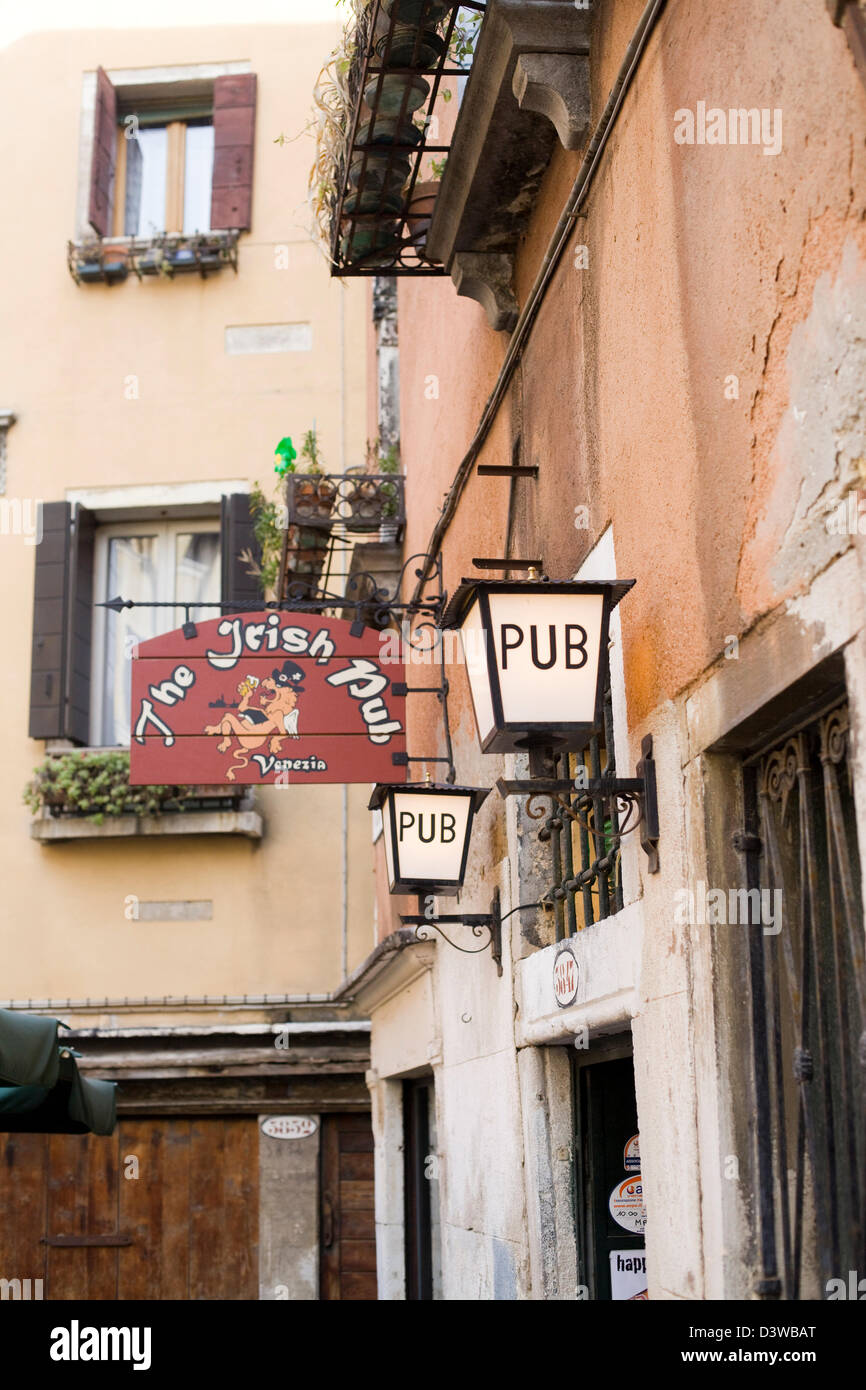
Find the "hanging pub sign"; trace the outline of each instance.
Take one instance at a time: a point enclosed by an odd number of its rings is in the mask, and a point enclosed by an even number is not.
[[[602,726],[603,698],[608,666],[607,655],[610,612],[636,581],[481,581],[464,579],[448,605],[441,627],[459,629],[481,748],[486,753],[510,752],[537,746],[581,749]]]
[[[350,783],[402,780],[392,754],[405,752],[405,696],[394,696],[392,685],[405,680],[404,665],[379,662],[381,633],[371,628],[354,637],[349,622],[308,614],[272,610],[226,616],[174,630],[139,644],[133,652],[130,783],[180,785]]]
[[[488,795],[488,789],[426,783],[407,783],[402,785],[378,785],[374,789],[368,809],[382,809],[385,853],[390,893],[415,894],[456,895],[464,881],[474,815]]]

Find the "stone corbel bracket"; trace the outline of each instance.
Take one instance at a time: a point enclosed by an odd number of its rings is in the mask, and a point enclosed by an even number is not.
[[[515,67],[512,88],[520,109],[537,112],[548,118],[555,128],[564,148],[574,150],[582,147],[588,135],[590,119],[589,57],[581,55],[544,54],[520,54]]]
[[[581,148],[587,138],[590,119],[589,49],[590,45],[590,11],[569,0],[489,0],[469,80],[465,89],[446,168],[427,241],[428,254],[447,268],[460,294],[476,299],[484,308],[492,328],[511,332],[519,314],[511,282],[514,255],[528,220],[557,138],[569,150]]]
[[[499,253],[469,252],[456,252],[453,259],[451,273],[458,295],[467,296],[474,299],[481,304],[492,327],[497,330],[510,331],[515,327],[519,313],[519,307],[512,288],[514,255]]]

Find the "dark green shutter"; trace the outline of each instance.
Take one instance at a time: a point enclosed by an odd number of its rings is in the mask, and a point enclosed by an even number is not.
[[[263,606],[263,595],[259,579],[248,573],[249,563],[241,558],[241,552],[248,551],[257,559],[260,553],[254,533],[249,494],[237,493],[222,497],[221,538],[222,602],[257,607]]]
[[[94,530],[92,514],[79,506],[74,511],[68,502],[45,503],[42,509],[43,541],[36,547],[29,735],[35,739],[67,738],[86,746],[89,740],[89,722]]]

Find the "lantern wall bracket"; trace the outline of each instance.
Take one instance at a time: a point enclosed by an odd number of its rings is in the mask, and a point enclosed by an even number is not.
[[[538,816],[530,807],[535,797],[549,797],[556,802],[569,819],[581,821],[583,812],[594,807],[597,801],[613,801],[619,810],[626,812],[624,825],[615,838],[617,842],[633,830],[639,829],[641,845],[648,858],[648,873],[659,872],[659,822],[656,777],[652,735],[647,735],[642,739],[641,754],[634,778],[618,778],[614,776],[587,779],[579,783],[566,779],[538,776],[527,779],[498,779],[497,786],[501,797],[526,796],[528,814],[534,819]],[[531,767],[543,767],[544,759],[541,750],[535,749],[531,758]]]
[[[401,915],[401,924],[415,928],[415,936],[420,941],[428,940],[431,929],[437,931],[449,945],[464,954],[480,954],[489,948],[496,966],[498,976],[502,977],[502,921],[499,889],[495,888],[490,912],[485,914],[466,913],[429,915],[425,912],[411,915]],[[441,924],[450,925],[460,924],[471,927],[473,937],[480,938],[485,930],[489,933],[489,939],[483,945],[472,948],[458,946],[444,931]],[[422,896],[419,900],[419,907],[423,906],[425,900]]]

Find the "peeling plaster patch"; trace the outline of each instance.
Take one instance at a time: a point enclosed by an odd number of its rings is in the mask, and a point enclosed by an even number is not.
[[[514,1265],[513,1252],[506,1242],[492,1237],[493,1275],[493,1298],[497,1301],[514,1301],[518,1299],[516,1273]]]
[[[777,593],[789,593],[807,583],[851,543],[851,537],[828,528],[828,520],[848,491],[862,484],[866,443],[866,270],[853,239],[847,239],[835,281],[826,273],[816,282],[810,314],[792,332],[786,359],[789,383],[789,405],[782,418],[773,449],[774,485],[754,539],[751,563],[757,572],[768,569]]]

